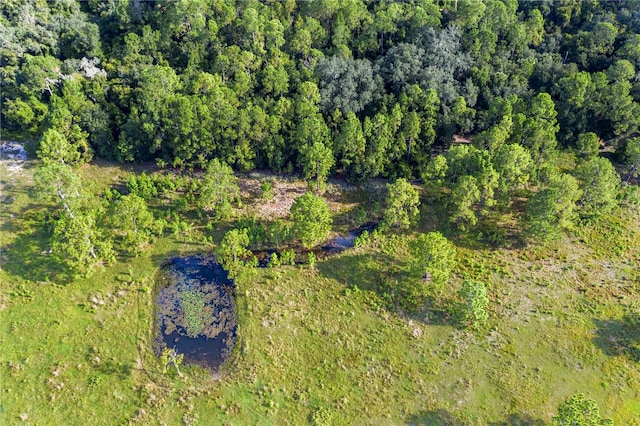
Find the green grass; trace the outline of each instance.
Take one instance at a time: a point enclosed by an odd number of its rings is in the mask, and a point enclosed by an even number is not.
[[[40,225],[44,210],[29,198],[30,170],[14,176],[1,169],[2,195],[15,198],[1,206],[0,243],[3,255],[0,296],[0,424],[172,424],[457,424],[532,424],[549,421],[559,403],[572,393],[583,392],[598,401],[602,412],[623,426],[640,420],[640,365],[633,349],[640,345],[637,317],[640,306],[640,220],[638,211],[620,211],[558,243],[543,247],[492,249],[454,240],[458,246],[458,267],[441,300],[454,301],[463,276],[486,282],[491,299],[489,324],[477,331],[460,329],[439,303],[413,317],[387,309],[377,292],[389,278],[401,279],[409,258],[401,244],[354,249],[318,262],[315,268],[287,267],[246,271],[237,281],[239,319],[237,351],[222,373],[215,375],[196,367],[185,367],[183,378],[163,374],[152,351],[154,275],[164,259],[177,254],[212,250],[212,245],[200,243],[205,232],[219,242],[224,229],[205,231],[204,222],[194,218],[191,233],[162,237],[141,257],[127,257],[87,278],[65,283],[56,282],[56,266],[47,254],[47,230]],[[119,183],[130,172],[110,165],[89,166],[83,173],[97,180],[96,189]],[[350,202],[346,191],[340,201]]]

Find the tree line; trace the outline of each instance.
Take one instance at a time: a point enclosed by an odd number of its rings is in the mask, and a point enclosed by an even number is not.
[[[436,149],[449,147],[455,135],[468,135],[489,151],[505,143],[522,145],[536,164],[555,156],[555,148],[595,149],[595,140],[618,151],[618,161],[634,164],[627,152],[640,127],[640,24],[638,0],[619,2],[518,2],[514,0],[414,0],[405,2],[371,1],[220,1],[204,0],[157,2],[116,1],[62,2],[31,0],[23,2],[4,2],[0,9],[0,59],[2,66],[2,121],[5,134],[40,142],[51,129],[67,140],[83,162],[97,156],[124,162],[149,160],[179,168],[205,168],[214,157],[240,171],[258,168],[300,173],[307,178],[317,177],[319,186],[329,173],[339,172],[356,181],[378,176],[420,178]]]

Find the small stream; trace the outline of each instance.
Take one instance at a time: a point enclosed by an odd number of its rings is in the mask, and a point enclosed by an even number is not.
[[[371,232],[377,227],[377,223],[370,222],[350,231],[345,235],[339,234],[320,248],[320,254],[324,257],[339,253],[349,248],[354,247],[355,239],[366,231]]]
[[[377,226],[375,222],[370,222],[351,230],[344,234],[339,234],[321,246],[309,250],[298,247],[295,248],[296,254],[296,264],[303,264],[307,263],[307,257],[308,253],[314,253],[317,259],[323,259],[342,252],[347,249],[354,247],[356,238],[365,232],[372,232]],[[272,254],[276,253],[280,257],[283,249],[269,249],[267,250],[254,250],[253,253],[257,258],[259,267],[267,267]]]

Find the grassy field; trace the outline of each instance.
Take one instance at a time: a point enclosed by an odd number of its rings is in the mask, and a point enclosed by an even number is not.
[[[85,279],[57,283],[54,265],[48,253],[47,231],[41,224],[46,211],[29,197],[32,169],[8,170],[5,163],[1,166],[0,244],[1,252],[0,327],[0,423],[41,425],[184,424],[358,424],[499,425],[548,423],[561,400],[580,391],[599,402],[602,413],[621,425],[640,425],[640,212],[623,209],[561,241],[545,247],[495,248],[472,246],[464,240],[454,240],[458,248],[458,266],[443,296],[428,310],[412,316],[388,308],[378,292],[383,284],[400,278],[409,261],[405,239],[390,239],[319,261],[314,269],[304,266],[248,270],[236,281],[239,321],[237,349],[228,365],[217,375],[193,366],[184,368],[184,377],[164,374],[152,350],[154,275],[163,260],[174,255],[211,251],[214,246],[202,242],[205,234],[220,242],[224,226],[207,230],[196,218],[187,233],[162,237],[142,256],[125,258]],[[463,277],[487,282],[491,299],[489,324],[477,331],[459,327],[448,312]],[[346,227],[362,201],[369,199],[360,192],[334,184],[327,193],[339,227]],[[132,171],[102,163],[82,169],[88,180],[95,180],[96,190],[122,181]],[[246,198],[246,211],[263,211]],[[285,181],[281,187],[299,188],[300,184]]]

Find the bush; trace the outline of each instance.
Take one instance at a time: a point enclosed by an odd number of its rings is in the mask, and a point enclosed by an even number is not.
[[[158,190],[155,184],[153,179],[145,173],[143,173],[136,177],[135,175],[130,178],[127,184],[127,188],[130,194],[134,194],[142,198],[146,201],[150,201],[151,200],[158,195]]]
[[[240,230],[245,229],[249,238],[249,246],[254,248],[262,246],[266,244],[268,240],[267,235],[267,231],[265,225],[254,217],[242,217],[237,220],[234,228]]]
[[[272,181],[266,180],[262,182],[260,187],[261,191],[261,198],[268,201],[274,198],[273,185]]]
[[[280,258],[279,258],[277,253],[273,252],[275,253],[272,253],[269,259],[269,261],[267,265],[269,267],[277,267],[281,265],[281,263]]]
[[[281,264],[284,265],[295,265],[295,260],[296,254],[294,249],[286,249],[288,250],[284,250],[281,254]]]
[[[479,281],[465,280],[463,283],[459,294],[463,301],[463,305],[461,311],[461,319],[465,322],[470,324],[475,328],[476,328],[484,324],[488,318],[488,312],[487,310],[489,302],[485,284]]]
[[[310,268],[314,268],[317,260],[316,256],[313,252],[309,252],[307,256],[308,263],[310,267]]]

